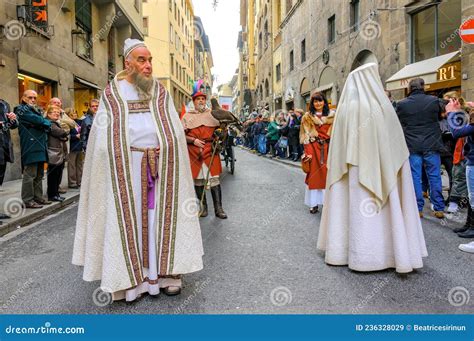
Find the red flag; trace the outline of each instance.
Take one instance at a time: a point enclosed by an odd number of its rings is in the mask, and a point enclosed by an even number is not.
[[[181,120],[186,112],[186,107],[184,103],[183,102],[181,111],[180,116],[180,118]]]

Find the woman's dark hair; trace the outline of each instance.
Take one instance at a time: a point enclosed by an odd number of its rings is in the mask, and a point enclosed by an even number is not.
[[[312,94],[309,105],[309,109],[311,113],[312,114],[316,114],[316,110],[314,107],[314,100],[318,100],[319,101],[323,100],[324,102],[322,113],[323,116],[328,116],[330,111],[329,109],[329,105],[327,100],[323,93],[319,92],[316,92]]]

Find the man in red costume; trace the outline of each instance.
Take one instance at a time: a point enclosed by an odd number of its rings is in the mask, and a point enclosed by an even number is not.
[[[211,109],[206,106],[207,95],[197,90],[192,97],[194,106],[194,110],[190,110],[181,117],[185,131],[192,172],[197,196],[199,201],[204,194],[204,198],[200,210],[200,217],[204,217],[208,215],[207,201],[205,193],[206,187],[210,187],[214,205],[215,215],[221,219],[226,219],[227,216],[222,207],[222,197],[219,176],[222,171],[222,169],[219,153],[217,150],[212,158],[213,142],[215,137],[214,132],[220,125],[219,121],[212,116]],[[209,181],[205,182],[209,175]]]

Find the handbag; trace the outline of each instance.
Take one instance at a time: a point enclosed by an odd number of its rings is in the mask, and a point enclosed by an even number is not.
[[[283,149],[286,149],[288,146],[288,138],[283,136],[281,136],[278,141],[278,146]]]
[[[59,165],[63,163],[63,152],[62,148],[48,147],[48,151],[47,149],[48,155],[48,164],[57,165]]]
[[[311,166],[311,162],[313,158],[311,155],[305,155],[305,157],[301,159],[301,167],[304,173],[308,174],[310,172]],[[316,153],[313,143],[310,143],[310,144],[313,149],[314,153]]]

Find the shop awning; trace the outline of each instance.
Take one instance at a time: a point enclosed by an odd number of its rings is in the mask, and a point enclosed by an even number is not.
[[[394,90],[403,89],[407,87],[410,80],[417,77],[423,78],[426,84],[430,84],[438,82],[438,69],[453,59],[459,56],[460,51],[450,53],[407,65],[388,79],[386,82],[386,90]]]
[[[332,88],[333,88],[334,84],[332,83],[328,83],[330,84],[327,84],[320,86],[313,91],[315,92],[323,92]]]
[[[75,76],[74,80],[88,87],[93,88],[99,90],[103,90],[95,84],[85,80],[79,77]]]

